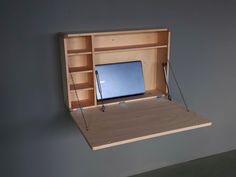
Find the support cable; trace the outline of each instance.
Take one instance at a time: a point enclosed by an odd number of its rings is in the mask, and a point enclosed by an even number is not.
[[[170,91],[167,79],[167,74],[166,65],[167,67],[166,63],[162,63],[163,71],[164,78],[167,90],[167,96],[168,100],[172,101],[170,100],[172,100],[170,95]]]
[[[176,84],[180,94],[183,102],[185,106],[187,112],[189,112],[189,109],[185,99],[183,93],[176,77],[175,73],[174,73],[172,65],[170,61],[168,61],[169,67],[172,75],[174,79],[174,81]],[[163,66],[163,70],[165,75],[164,74],[165,78],[165,81],[167,86],[168,92],[168,99],[170,100],[171,98],[169,99],[170,95],[169,97],[170,93],[169,92],[169,87],[167,82],[166,73],[167,73],[165,68],[167,65],[168,64],[164,63],[161,65]]]
[[[74,89],[77,100],[81,114],[85,125],[86,130],[88,131],[88,124],[85,117],[84,112],[82,108],[78,94],[76,88],[75,84],[74,79],[71,72],[69,72],[71,77],[73,88],[74,86]]]
[[[102,88],[101,87],[99,74],[97,70],[95,71],[96,77],[96,78],[98,89],[101,99],[102,105],[102,109],[101,107],[102,112],[105,112],[105,107],[102,94]]]

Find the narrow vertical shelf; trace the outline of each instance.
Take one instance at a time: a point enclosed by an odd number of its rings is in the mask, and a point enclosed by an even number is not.
[[[70,76],[69,79],[68,83],[70,91],[69,94],[71,106],[71,110],[77,108],[81,106],[82,107],[93,106],[94,104],[94,94],[93,92],[94,86],[93,79],[94,81],[93,74],[93,69],[92,48],[92,44],[91,37],[89,34],[88,36],[84,36],[68,37],[66,42],[67,50],[67,55],[68,71]]]

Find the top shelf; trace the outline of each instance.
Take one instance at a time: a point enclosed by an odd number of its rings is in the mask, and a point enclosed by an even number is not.
[[[72,49],[67,51],[68,55],[68,56],[81,55],[87,55],[85,54],[89,55],[87,54],[92,54],[92,52],[87,50],[88,49]]]
[[[101,53],[112,52],[124,51],[137,50],[153,49],[164,48],[168,48],[168,45],[152,44],[144,44],[140,45],[132,45],[124,46],[108,47],[95,48],[94,51],[95,54]],[[87,55],[92,54],[92,52],[87,50],[81,49],[75,49],[71,50],[67,50],[68,56],[81,55]]]
[[[167,45],[162,45],[154,43],[155,44],[150,44],[134,45],[122,46],[112,47],[108,47],[96,48],[94,49],[95,53],[113,52],[120,51],[125,51],[136,50],[151,49],[166,48],[169,46]]]
[[[159,29],[146,29],[132,30],[116,31],[109,31],[103,32],[105,31],[99,32],[93,32],[83,33],[77,32],[63,33],[62,31],[61,35],[64,37],[86,37],[92,35],[96,36],[103,35],[124,34],[133,34],[143,32],[147,33],[150,32],[167,32],[169,31],[168,28],[161,28]]]

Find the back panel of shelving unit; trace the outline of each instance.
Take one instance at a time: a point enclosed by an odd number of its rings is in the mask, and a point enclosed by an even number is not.
[[[102,64],[122,62],[138,60],[142,62],[144,78],[145,86],[146,91],[154,90],[158,90],[165,94],[166,92],[166,85],[162,65],[163,62],[167,62],[168,54],[168,43],[169,31],[163,31],[147,32],[143,31],[139,33],[110,34],[106,35],[95,35],[94,40],[94,45],[96,49],[103,48],[105,51],[107,47],[108,48],[107,52],[96,53],[94,57],[94,64]],[[143,47],[142,49],[133,50],[127,51],[121,51],[123,50],[116,51],[116,47],[120,49],[121,46],[125,50],[125,46],[130,47],[130,46],[139,47]],[[147,49],[144,47],[149,45],[150,44],[153,46],[165,45],[167,47]],[[112,53],[108,49],[112,47]]]
[[[67,104],[70,109],[79,108],[77,94],[83,107],[92,106],[97,105],[96,98],[94,67],[98,64],[103,64],[138,60],[142,61],[143,70],[145,86],[145,91],[158,91],[157,93],[166,94],[166,85],[162,65],[163,62],[167,62],[169,49],[169,30],[155,30],[148,30],[120,32],[97,33],[79,34],[68,34],[61,37],[64,39],[63,48],[64,78],[65,95]],[[77,87],[74,86],[75,83]]]
[[[74,37],[63,36],[63,43],[62,43],[64,51],[62,57],[62,63],[65,68],[64,78],[66,82],[64,80],[64,86],[67,98],[66,99],[67,104],[70,109],[78,108],[80,106],[84,107],[89,106],[94,106],[94,87],[92,51],[92,43],[91,36],[72,36]]]
[[[130,61],[139,60],[142,62],[143,72],[144,77],[145,89],[146,91],[151,90],[155,90],[157,89],[164,92],[165,94],[165,85],[161,62],[166,61],[166,54],[168,53],[163,50],[165,49],[149,49],[145,50],[138,50],[132,51],[105,53],[96,54],[94,58],[94,65],[101,64],[114,63]]]

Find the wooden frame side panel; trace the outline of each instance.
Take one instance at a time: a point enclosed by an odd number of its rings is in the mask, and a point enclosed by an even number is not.
[[[70,100],[69,89],[68,78],[69,80],[68,72],[69,74],[68,70],[67,55],[66,50],[67,52],[67,48],[64,36],[60,35],[59,36],[60,53],[61,63],[62,77],[63,87],[64,99],[65,103],[69,110],[71,108],[71,104]]]

